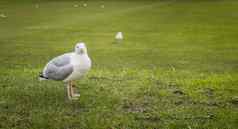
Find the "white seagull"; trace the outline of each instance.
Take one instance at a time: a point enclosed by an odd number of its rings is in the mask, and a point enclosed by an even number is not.
[[[74,85],[73,81],[79,79],[89,71],[91,67],[91,61],[87,53],[87,49],[85,44],[81,42],[82,43],[77,43],[75,47],[75,51],[70,53],[66,53],[64,54],[54,58],[50,61],[47,64],[44,68],[42,74],[40,74],[39,79],[42,80],[51,80],[62,81],[67,83],[67,93],[68,97],[70,100],[72,99],[76,100],[81,95],[79,94],[74,93],[74,89],[75,85]]]
[[[115,35],[115,39],[119,42],[123,40],[123,36],[122,32],[117,32],[116,37]]]

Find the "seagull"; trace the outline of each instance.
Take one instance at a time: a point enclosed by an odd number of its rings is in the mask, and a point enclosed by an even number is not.
[[[75,44],[75,48],[74,52],[64,54],[54,58],[47,63],[39,77],[39,80],[51,80],[62,81],[67,83],[67,95],[69,100],[77,100],[80,95],[81,94],[74,93],[74,88],[75,86],[73,81],[80,79],[83,76],[90,70],[91,66],[91,60],[88,55],[86,45],[82,42]]]
[[[122,32],[117,32],[116,37],[115,35],[115,39],[119,42],[123,40],[123,36]]]

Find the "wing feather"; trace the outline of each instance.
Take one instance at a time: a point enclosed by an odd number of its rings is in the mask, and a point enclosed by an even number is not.
[[[63,80],[67,78],[73,71],[73,66],[74,65],[70,64],[70,58],[71,58],[69,53],[67,54],[65,54],[54,58],[48,63],[44,69],[43,74],[43,76],[49,79],[56,80]]]

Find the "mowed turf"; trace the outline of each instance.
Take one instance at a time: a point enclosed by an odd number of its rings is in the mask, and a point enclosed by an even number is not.
[[[0,1],[0,13],[6,14],[6,18],[0,16],[0,128],[7,129],[24,129],[28,128],[37,129],[129,129],[151,128],[182,129],[238,129],[238,123],[238,13],[238,1],[224,0],[213,0],[201,1],[197,0],[185,1],[149,1],[145,0],[117,1],[100,1],[94,0],[87,1],[87,7],[82,6],[84,2],[80,1],[31,1],[27,0],[21,1]],[[93,67],[87,76],[77,82],[77,87],[81,94],[80,100],[71,102],[66,99],[65,83],[50,81],[38,82],[38,74],[49,60],[56,56],[66,52],[73,51],[74,46],[77,41],[83,41],[87,44],[89,55],[93,62]],[[114,37],[117,31],[123,31],[125,39],[121,44],[115,43]],[[80,7],[73,7],[76,3]],[[103,4],[106,8],[101,8]]]

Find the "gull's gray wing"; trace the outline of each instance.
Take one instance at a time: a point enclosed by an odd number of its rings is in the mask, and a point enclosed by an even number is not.
[[[49,63],[48,63],[44,69],[43,74],[44,77],[48,79],[57,80],[63,80],[67,78],[73,71],[73,66],[74,65],[70,64],[70,53],[66,54],[53,58]]]

